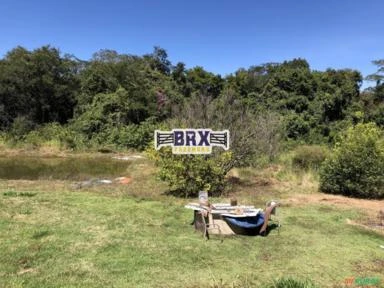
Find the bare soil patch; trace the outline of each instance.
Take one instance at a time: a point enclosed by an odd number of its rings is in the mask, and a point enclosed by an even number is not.
[[[384,200],[371,200],[352,198],[336,195],[332,195],[321,193],[314,193],[312,194],[298,194],[291,197],[284,201],[288,204],[295,205],[305,205],[309,203],[328,204],[337,206],[346,207],[359,208],[365,211],[372,216],[376,216],[380,213],[384,213]]]
[[[344,208],[355,208],[359,209],[365,213],[367,217],[358,221],[347,219],[347,223],[351,225],[358,226],[362,228],[373,230],[379,233],[384,235],[384,200],[371,200],[351,198],[343,196],[335,195],[330,195],[322,193],[318,193],[314,194],[299,194],[292,197],[284,201],[286,205],[306,205],[310,203],[323,204],[327,204]]]

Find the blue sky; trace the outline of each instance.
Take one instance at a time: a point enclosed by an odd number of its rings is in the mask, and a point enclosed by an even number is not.
[[[250,0],[228,0],[160,1],[148,0],[132,1],[126,0],[92,1],[86,0],[36,1],[2,0],[0,4],[0,56],[3,57],[7,51],[18,45],[31,49],[47,44],[57,47],[63,52],[72,54],[84,60],[89,59],[95,51],[106,48],[115,50],[121,53],[141,55],[152,52],[153,46],[157,45],[167,50],[170,60],[174,63],[182,60],[188,67],[203,66],[206,70],[224,75],[234,72],[239,68],[270,62],[279,62],[299,57],[307,59],[312,69],[323,70],[329,67],[336,68],[351,68],[359,70],[365,76],[376,71],[376,67],[370,63],[373,59],[384,59],[384,1],[380,0],[357,1],[353,0],[325,0],[321,1],[287,0],[264,1]]]

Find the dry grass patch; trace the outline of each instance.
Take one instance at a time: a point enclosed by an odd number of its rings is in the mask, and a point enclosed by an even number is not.
[[[306,205],[310,203],[323,204],[327,204],[340,207],[347,208],[356,208],[361,210],[367,212],[370,216],[377,217],[380,212],[384,207],[384,200],[371,200],[351,198],[344,196],[337,195],[333,195],[317,192],[319,193],[305,194],[297,194],[292,196],[285,200],[285,202],[295,205]]]

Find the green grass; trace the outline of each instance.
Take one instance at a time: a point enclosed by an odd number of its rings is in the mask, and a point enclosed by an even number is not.
[[[97,191],[70,191],[65,189],[48,191],[27,189],[34,197],[9,197],[9,183],[1,182],[0,188],[8,187],[8,192],[0,193],[0,287],[259,287],[270,284],[280,278],[310,279],[319,287],[339,287],[347,277],[379,277],[384,282],[383,251],[378,247],[383,244],[383,236],[345,224],[347,219],[361,218],[361,212],[351,209],[340,210],[327,205],[310,205],[299,207],[284,207],[280,209],[283,226],[279,235],[274,230],[267,238],[238,236],[227,238],[222,243],[216,238],[206,241],[189,224],[192,218],[192,212],[182,207],[189,200],[164,197],[153,200],[121,195],[113,196]],[[24,195],[25,191],[13,191],[18,195]]]
[[[282,226],[279,235],[275,229],[266,238],[239,236],[225,238],[223,242],[215,236],[206,242],[200,233],[196,233],[191,225],[192,211],[184,208],[185,203],[197,199],[181,199],[163,195],[167,185],[156,180],[155,169],[149,161],[141,160],[128,168],[122,176],[132,177],[132,182],[128,185],[115,184],[73,189],[71,181],[47,180],[30,181],[22,180],[0,180],[0,287],[197,287],[226,288],[257,287],[345,287],[345,279],[353,277],[357,279],[377,277],[384,283],[384,252],[379,246],[384,244],[383,235],[347,223],[347,219],[358,221],[367,217],[363,210],[352,208],[338,208],[330,204],[291,203],[285,200],[298,193],[307,195],[316,192],[317,186],[316,175],[310,172],[298,174],[276,165],[260,170],[247,168],[236,171],[240,179],[240,184],[233,185],[232,192],[241,204],[247,203],[262,207],[267,199],[282,199],[284,204],[279,210]],[[227,198],[215,198],[212,202],[227,202]]]
[[[274,281],[274,283],[266,287],[271,288],[314,288],[316,287],[311,281],[307,280],[303,281],[299,281],[293,278],[282,278],[277,281]]]

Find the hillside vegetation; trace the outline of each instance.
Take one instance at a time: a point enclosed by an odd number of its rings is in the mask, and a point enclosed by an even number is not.
[[[172,157],[165,151],[150,153],[160,167],[160,177],[168,182],[170,191],[180,196],[191,196],[203,188],[218,196],[226,190],[226,175],[233,167],[260,166],[275,162],[280,153],[295,149],[298,156],[296,166],[315,165],[317,170],[328,156],[323,168],[320,188],[326,192],[369,198],[384,198],[383,145],[384,105],[383,60],[373,61],[379,70],[368,78],[377,82],[375,87],[360,91],[363,78],[359,71],[349,69],[318,71],[312,70],[306,59],[295,59],[277,63],[266,63],[239,69],[224,77],[210,72],[199,66],[187,69],[184,63],[171,63],[165,49],[156,46],[152,53],[141,56],[121,54],[111,50],[100,50],[88,61],[81,60],[72,55],[62,54],[56,47],[44,46],[31,51],[17,47],[8,52],[0,62],[0,140],[3,147],[21,147],[32,149],[49,146],[59,150],[92,151],[150,150],[154,129],[170,129],[179,127],[229,129],[231,134],[231,150],[227,153],[217,150],[210,156]],[[354,134],[375,135],[367,139],[350,137],[350,129],[358,129]],[[300,145],[318,145],[319,149],[300,148]],[[343,153],[352,149],[356,155]],[[322,153],[330,149],[332,153]]]
[[[383,61],[374,61],[378,68],[378,73],[369,76],[376,81],[376,86],[361,93],[360,88],[363,79],[360,72],[349,69],[337,70],[330,68],[325,71],[313,71],[305,59],[295,59],[279,63],[269,63],[242,68],[225,77],[207,71],[202,67],[187,68],[183,63],[171,63],[165,49],[155,47],[153,53],[141,56],[121,54],[111,50],[100,50],[88,61],[81,60],[72,55],[62,54],[56,47],[45,46],[31,51],[17,47],[8,52],[0,62],[0,128],[6,141],[14,144],[26,142],[36,146],[48,141],[56,141],[67,148],[78,149],[105,146],[116,148],[143,148],[152,138],[153,129],[165,120],[179,115],[181,105],[187,105],[194,96],[213,99],[220,98],[230,93],[234,102],[239,101],[245,104],[254,115],[263,115],[266,111],[280,114],[283,140],[310,143],[332,143],[339,132],[351,125],[362,122],[374,122],[381,128],[384,124],[384,85],[381,81],[382,77]]]

